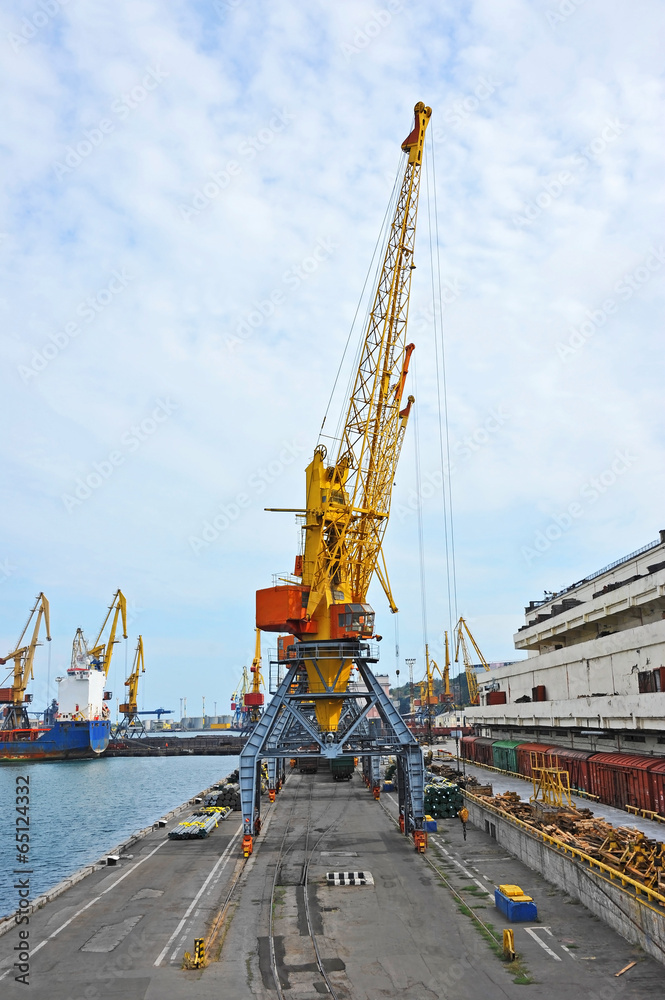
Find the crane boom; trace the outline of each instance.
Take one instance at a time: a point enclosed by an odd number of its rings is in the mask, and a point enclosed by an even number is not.
[[[0,702],[9,703],[11,707],[4,721],[3,728],[29,728],[29,723],[25,706],[27,685],[33,677],[33,666],[36,647],[39,643],[39,637],[42,621],[44,621],[47,641],[51,642],[50,629],[50,608],[49,603],[43,592],[40,592],[32,609],[14,650],[1,660],[2,665],[11,659],[14,661],[12,687],[0,689]],[[35,623],[29,643],[23,646],[23,640],[36,613]]]
[[[386,594],[391,611],[396,611],[381,547],[389,517],[394,477],[413,399],[403,406],[403,393],[414,345],[407,343],[407,324],[424,140],[432,110],[420,102],[414,107],[415,125],[401,148],[407,154],[404,171],[352,390],[335,463],[326,466],[327,450],[319,444],[306,471],[306,498],[303,555],[296,557],[295,581],[257,592],[257,627],[269,631],[290,632],[299,639],[315,636],[318,642],[368,639],[374,633],[374,612],[366,602],[370,582],[376,572]],[[317,721],[322,730],[333,733],[337,728],[342,706],[340,695],[346,691],[353,659],[330,654],[323,663],[306,662],[310,692],[338,696],[317,698],[315,708]]]
[[[477,678],[466,643],[465,631],[485,671],[489,672],[490,668],[479,648],[464,618],[460,617],[455,630],[456,636],[455,661],[458,662],[460,649],[462,650],[462,656],[465,668],[470,705],[475,705],[479,704],[479,692]]]
[[[108,610],[106,617],[92,646],[88,651],[89,655],[99,661],[106,678],[108,677],[113,654],[113,648],[116,641],[116,634],[119,616],[122,620],[122,638],[127,639],[126,616],[126,599],[119,588],[114,595],[111,605]],[[102,642],[102,635],[110,619],[111,623],[108,639]]]

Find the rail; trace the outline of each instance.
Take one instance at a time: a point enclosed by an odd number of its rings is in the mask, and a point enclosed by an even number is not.
[[[655,902],[659,908],[657,912],[662,913],[665,909],[665,895],[638,882],[619,870],[552,836],[534,827],[504,810],[491,804],[482,796],[477,796],[465,790],[464,795],[482,808],[498,815],[503,819],[522,829],[530,835],[544,842],[566,856],[570,856],[585,863],[589,868],[609,877],[610,882],[619,881],[624,889],[628,886],[633,889],[635,897],[638,902],[643,903],[642,895],[646,896],[649,902]]]

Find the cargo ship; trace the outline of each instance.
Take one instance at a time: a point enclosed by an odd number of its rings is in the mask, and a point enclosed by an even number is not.
[[[14,725],[0,729],[0,762],[32,760],[59,760],[93,758],[102,754],[107,748],[110,735],[110,714],[106,702],[111,694],[104,691],[106,676],[100,661],[89,653],[80,629],[74,641],[71,664],[64,677],[55,678],[58,685],[58,709],[51,725],[35,726],[30,724],[26,711],[8,713],[8,719],[14,719]]]

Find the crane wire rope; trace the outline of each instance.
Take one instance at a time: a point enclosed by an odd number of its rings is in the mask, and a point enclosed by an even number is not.
[[[418,539],[419,561],[419,573],[421,597],[421,621],[423,645],[423,650],[428,641],[425,564],[424,543],[424,533],[422,511],[422,486],[420,448],[420,423],[418,415],[418,408],[414,407],[414,420],[416,492],[417,531]],[[415,391],[418,398],[418,375],[417,363],[414,353],[413,370]]]
[[[426,143],[425,169],[428,212],[428,223],[432,304],[432,313],[434,333],[439,450],[441,469],[441,491],[446,562],[446,573],[449,632],[452,636],[453,624],[458,618],[455,541],[451,477],[450,440],[446,367],[442,307],[442,287],[435,162],[431,141]],[[430,158],[432,177],[432,197],[430,197]],[[434,226],[432,222],[432,208],[434,216]]]
[[[377,258],[377,253],[382,245],[388,222],[393,217],[395,204],[400,188],[400,169],[402,154],[400,150],[400,157],[391,194],[370,261],[340,362],[335,377],[317,440],[317,446],[321,439],[328,415],[344,363],[370,277],[374,274],[376,286],[379,270],[382,265],[382,257]],[[340,440],[341,423],[345,416],[344,408],[342,407],[335,433],[330,436],[334,440]],[[352,366],[347,386],[346,399],[350,396],[357,365]],[[363,326],[363,330],[366,329],[371,309],[373,303],[370,297],[367,304]],[[360,352],[362,348],[362,339],[358,345],[355,360],[359,361]]]

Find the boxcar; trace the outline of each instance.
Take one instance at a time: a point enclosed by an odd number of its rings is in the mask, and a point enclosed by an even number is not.
[[[588,759],[592,756],[592,752],[561,747],[551,747],[548,752],[548,756],[552,758],[558,758],[560,767],[568,771],[571,789],[578,789],[591,792],[588,765]]]
[[[342,780],[350,780],[353,775],[355,767],[354,756],[343,756],[345,757],[334,758],[330,759],[330,769],[333,779],[337,781]]]
[[[521,741],[511,740],[497,740],[492,746],[493,764],[496,768],[517,773],[517,754],[516,749],[520,744]]]
[[[645,809],[652,809],[652,792],[649,771],[654,765],[654,758],[618,753],[596,753],[591,755],[588,761],[589,776],[591,786],[590,791],[603,802],[621,808],[630,805]]]
[[[649,769],[649,779],[651,787],[651,794],[652,808],[661,815],[665,816],[665,759],[660,759]]]
[[[531,760],[531,752],[537,752],[541,754],[546,754],[550,750],[559,748],[553,747],[549,744],[531,743],[520,743],[516,749],[518,766],[517,769],[518,773],[528,777],[532,777]]]
[[[495,741],[494,739],[482,737],[478,737],[474,744],[474,759],[479,763],[493,766],[492,747]]]
[[[474,747],[476,740],[479,738],[475,736],[464,736],[461,741],[460,756],[468,760],[475,760]]]

